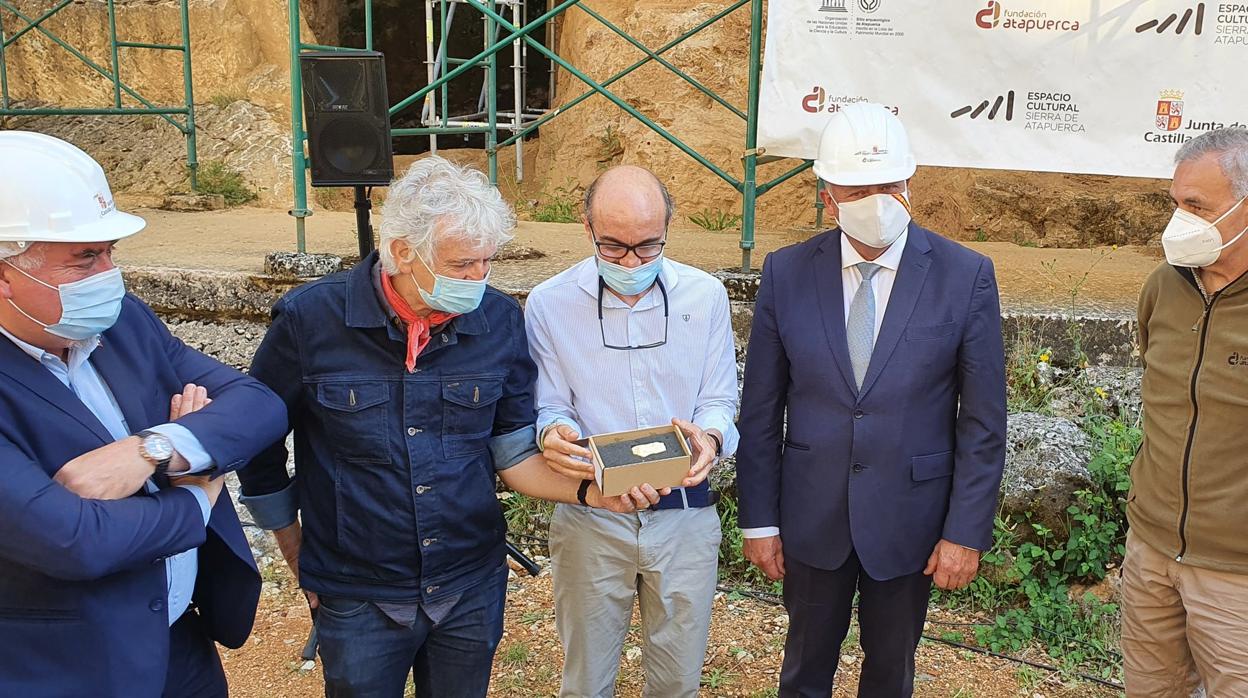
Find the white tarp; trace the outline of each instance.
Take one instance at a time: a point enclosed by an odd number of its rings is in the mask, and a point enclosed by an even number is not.
[[[760,106],[759,144],[769,154],[813,159],[823,122],[842,105],[857,101],[875,101],[893,108],[905,123],[920,165],[1170,177],[1174,153],[1182,142],[1216,127],[1248,125],[1248,1],[1128,0],[770,0]]]

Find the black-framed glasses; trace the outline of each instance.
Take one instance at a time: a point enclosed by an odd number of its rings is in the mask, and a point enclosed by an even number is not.
[[[598,317],[600,325],[600,330],[604,347],[613,350],[633,350],[657,348],[666,344],[668,338],[669,312],[668,297],[661,279],[656,279],[656,284],[663,298],[664,310],[664,333],[662,341],[641,345],[618,346],[608,343],[605,336],[605,328],[603,312],[603,300],[606,287],[606,281],[599,277],[598,307]]]
[[[619,243],[599,241],[596,234],[591,227],[594,243],[600,256],[609,260],[621,260],[631,252],[640,260],[644,262],[658,257],[662,253],[666,243],[666,239],[655,242],[647,242],[636,245],[626,245]]]

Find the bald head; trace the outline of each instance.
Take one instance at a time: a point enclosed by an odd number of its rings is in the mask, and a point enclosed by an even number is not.
[[[593,181],[585,193],[584,210],[586,221],[591,227],[604,226],[624,226],[649,229],[666,230],[673,213],[673,206],[669,192],[657,177],[647,169],[631,165],[621,165],[606,170]]]

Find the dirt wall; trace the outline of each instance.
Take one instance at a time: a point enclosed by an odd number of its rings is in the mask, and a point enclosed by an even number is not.
[[[917,220],[951,237],[1049,247],[1101,244],[1155,244],[1170,210],[1165,183],[1157,180],[922,167],[912,186]],[[208,156],[246,167],[265,205],[289,206],[286,176],[272,172],[290,162],[270,155],[286,146],[289,107],[286,0],[191,0],[196,101],[202,105],[242,97],[266,111],[234,120]],[[509,148],[500,156],[500,185],[515,201],[531,200],[560,187],[579,193],[605,167],[624,162],[648,166],[667,183],[678,203],[682,225],[689,226],[688,216],[705,209],[739,213],[741,199],[732,187],[600,95],[594,96],[551,121],[528,146],[526,182],[515,185]],[[653,62],[610,86],[615,93],[734,177],[742,177],[745,121]],[[64,105],[105,104],[111,99],[111,85],[36,32],[30,32],[9,49],[9,78],[13,96]],[[747,105],[748,5],[665,54],[666,58],[740,109]],[[724,3],[663,0],[594,0],[593,8],[650,47],[658,47],[724,9]],[[555,51],[595,79],[603,82],[644,55],[577,7],[560,18]],[[174,175],[138,176],[150,162],[151,134],[145,131],[109,127],[108,137],[83,140],[91,128],[46,127],[73,134],[84,147],[123,172],[118,190],[159,195]],[[177,103],[181,97],[181,62],[177,54],[123,48],[122,77],[154,102]],[[106,4],[101,0],[81,0],[46,22],[47,27],[84,51],[100,65],[108,66]],[[814,175],[805,172],[763,196],[757,205],[759,227],[781,229],[814,225]],[[177,4],[168,0],[117,0],[119,35],[133,41],[172,42],[180,35]],[[307,40],[340,41],[357,4],[332,0],[302,0],[304,30]],[[560,70],[554,107],[566,104],[588,88],[569,72]],[[776,177],[796,163],[787,160],[760,167],[759,182]],[[338,192],[314,193],[312,207],[337,207]],[[49,3],[21,0],[18,5],[31,17],[41,13]],[[452,151],[457,159],[484,162],[479,151]],[[6,29],[11,33],[18,23],[6,16]]]
[[[193,64],[193,85],[196,102],[208,102],[219,96],[243,97],[267,109],[288,113],[288,52],[286,2],[282,0],[191,0],[189,5]],[[30,31],[7,48],[8,78],[13,99],[40,101],[62,106],[111,106],[113,84],[36,30]],[[183,92],[181,52],[121,47],[119,58],[121,79],[153,104],[181,106]],[[41,24],[106,70],[110,67],[107,4],[100,0],[78,0]],[[116,0],[116,22],[118,37],[124,41],[169,44],[180,44],[181,33],[179,4],[168,0]],[[16,0],[17,7],[29,17],[36,18],[53,4],[42,0]],[[5,12],[5,30],[10,35],[26,23]],[[123,97],[124,106],[139,106],[133,98]]]
[[[922,167],[912,184],[917,220],[946,234],[960,239],[1006,241],[1038,246],[1084,246],[1092,244],[1155,244],[1171,209],[1163,181],[1140,179]],[[538,167],[548,186],[585,185],[604,167],[619,162],[642,164],[661,174],[686,216],[705,208],[739,211],[739,197],[732,187],[601,96],[594,96],[543,128],[544,151]],[[745,122],[661,66],[650,63],[609,88],[734,177],[742,177]],[[664,55],[667,59],[742,110],[747,105],[749,14],[746,6]],[[600,0],[594,9],[654,49],[724,9],[722,3],[691,3],[668,0]],[[558,52],[600,83],[644,56],[584,12],[573,10],[566,15],[559,33]],[[761,197],[757,208],[759,225],[767,229],[812,226],[815,220],[813,174],[805,173]],[[560,71],[556,107],[587,89],[574,75]],[[761,167],[758,181],[770,180],[796,163],[788,160]]]

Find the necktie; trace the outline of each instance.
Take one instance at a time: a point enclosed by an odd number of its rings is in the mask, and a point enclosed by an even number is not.
[[[849,353],[857,387],[861,388],[871,359],[875,340],[876,303],[871,281],[881,267],[875,264],[864,262],[855,265],[862,276],[862,280],[851,302],[846,328]]]

